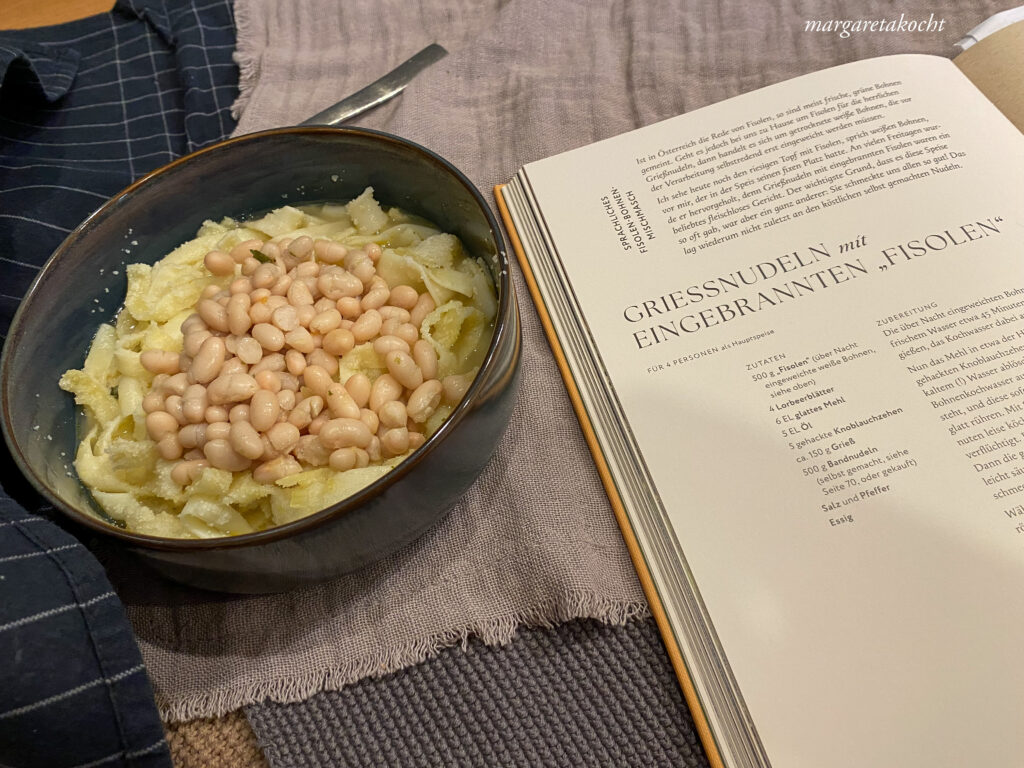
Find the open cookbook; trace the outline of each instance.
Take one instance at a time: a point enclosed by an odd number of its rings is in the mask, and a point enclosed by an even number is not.
[[[496,194],[529,286],[713,766],[815,767],[1016,765],[1024,763],[1024,304],[1024,145],[1021,76],[1024,24],[1016,24],[974,46],[956,61],[916,54],[869,59],[810,74],[526,166]]]

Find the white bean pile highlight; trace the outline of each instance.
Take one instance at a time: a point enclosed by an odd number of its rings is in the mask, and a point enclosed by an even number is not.
[[[143,403],[147,431],[162,458],[175,463],[169,475],[179,486],[194,482],[206,466],[233,472],[250,470],[255,481],[268,484],[311,467],[325,467],[341,472],[405,454],[426,442],[425,423],[442,402],[457,404],[470,384],[468,375],[454,375],[438,380],[438,356],[431,342],[420,337],[421,322],[436,308],[432,297],[408,285],[391,286],[375,272],[382,248],[374,242],[358,250],[307,235],[276,241],[248,240],[227,251],[213,250],[206,254],[203,264],[215,277],[235,276],[228,286],[212,285],[203,290],[195,312],[182,323],[183,347],[181,354],[154,349],[141,352],[140,364],[155,376]],[[371,343],[388,370],[372,381],[362,372],[337,381],[341,358],[358,345]]]

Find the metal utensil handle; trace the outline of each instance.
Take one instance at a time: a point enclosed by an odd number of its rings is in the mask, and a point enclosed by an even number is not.
[[[347,98],[303,121],[300,125],[337,125],[378,105],[399,94],[419,72],[447,55],[446,49],[435,43],[426,47],[385,75]]]

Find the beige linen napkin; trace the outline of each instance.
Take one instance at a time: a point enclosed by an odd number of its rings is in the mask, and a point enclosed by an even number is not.
[[[836,3],[798,2],[772,7],[731,0],[720,3],[512,0],[407,3],[396,0],[237,0],[238,58],[243,68],[238,133],[297,123],[376,78],[429,42],[441,42],[452,54],[417,77],[403,95],[356,120],[357,124],[396,133],[436,151],[465,172],[490,199],[492,185],[509,180],[522,164],[814,69],[887,52],[949,53],[957,36],[998,8],[993,2],[910,1],[897,10],[890,2]],[[444,521],[395,556],[355,574],[285,595],[223,598],[183,590],[118,564],[117,578],[166,718],[179,719],[220,714],[257,700],[297,701],[319,691],[401,668],[474,634],[490,644],[508,641],[521,624],[549,625],[579,616],[619,622],[647,611],[645,602],[521,276],[514,270],[524,329],[522,387],[509,431],[482,476]],[[806,19],[881,17],[898,13],[945,16],[945,33],[909,35],[861,34],[842,40],[836,34],[804,32]],[[699,453],[681,446],[680,461],[702,461]]]

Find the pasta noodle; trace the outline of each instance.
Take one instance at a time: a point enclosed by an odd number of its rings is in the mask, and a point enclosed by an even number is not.
[[[358,255],[364,251],[378,254],[373,271],[390,286],[407,286],[430,298],[431,309],[416,327],[417,338],[429,342],[428,358],[436,357],[436,380],[462,381],[461,392],[480,366],[491,336],[497,308],[493,281],[483,264],[464,253],[459,239],[399,210],[381,208],[370,189],[349,203],[281,207],[253,221],[205,221],[194,239],[177,248],[153,265],[129,264],[125,302],[115,321],[99,327],[82,368],[66,371],[59,383],[83,408],[87,418],[74,466],[103,513],[115,524],[140,533],[177,538],[203,538],[244,534],[297,520],[344,499],[386,474],[412,451],[384,456],[378,443],[369,445],[370,462],[340,471],[326,465],[327,451],[314,442],[294,452],[294,470],[269,482],[259,482],[252,469],[238,471],[203,465],[182,484],[179,460],[166,458],[147,425],[147,395],[159,390],[168,377],[147,368],[142,352],[163,352],[165,360],[186,359],[182,324],[196,316],[197,304],[206,296],[225,296],[231,283],[254,271],[251,259],[270,260],[255,247],[249,257],[246,242],[261,241],[268,250],[310,237],[320,247],[333,242]],[[340,355],[333,381],[343,384],[358,373],[372,384],[393,369],[370,338]],[[425,438],[434,433],[458,403],[451,398],[434,397],[422,423],[409,422],[408,427]],[[212,252],[237,254],[240,246],[244,257],[229,273],[214,275],[205,260]],[[310,387],[300,374],[295,399],[310,398]],[[379,416],[364,413],[359,418],[374,428]],[[322,356],[323,334],[309,332]],[[223,333],[228,343],[238,345],[239,336]],[[314,295],[321,309],[332,300]],[[278,455],[268,447],[259,461]],[[436,395],[442,385],[434,384],[430,394]]]

